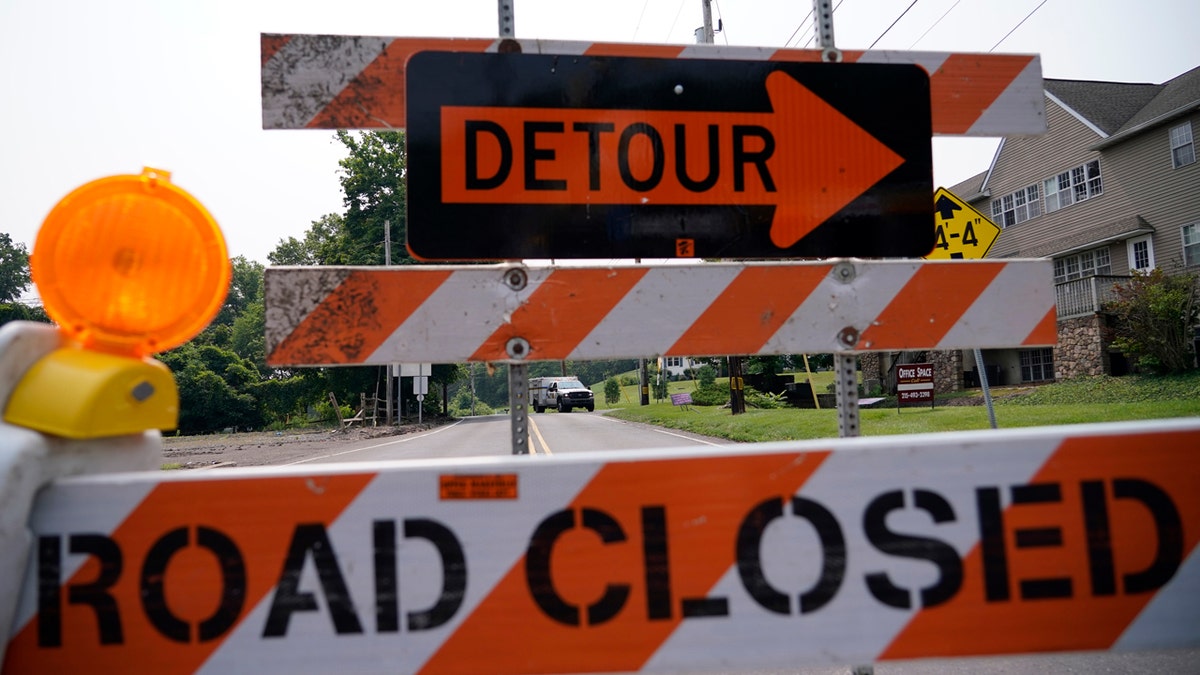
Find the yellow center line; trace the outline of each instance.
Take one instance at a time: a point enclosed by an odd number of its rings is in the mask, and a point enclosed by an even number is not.
[[[553,455],[531,415],[528,419],[530,429],[546,455]],[[532,453],[535,454],[537,453],[535,446],[531,446]]]

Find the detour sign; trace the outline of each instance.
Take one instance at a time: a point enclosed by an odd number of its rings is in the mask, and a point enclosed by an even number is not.
[[[59,481],[40,494],[30,522],[35,541],[4,672],[115,672],[129,667],[160,673],[255,671],[445,673],[677,672],[700,667],[761,668],[929,657],[1195,646],[1200,640],[1200,558],[1194,554],[1200,537],[1200,421],[1190,420],[849,439],[833,451],[825,441],[724,450],[611,452],[534,462],[512,456],[361,471],[358,467],[104,476]]]
[[[931,192],[929,76],[912,64],[825,64],[711,60],[420,52],[408,61],[409,205],[409,250],[425,259],[496,258],[922,256],[933,247],[933,222],[924,203]]]

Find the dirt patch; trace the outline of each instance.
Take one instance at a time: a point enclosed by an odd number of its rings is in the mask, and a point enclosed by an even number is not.
[[[352,428],[346,431],[324,430],[229,433],[188,436],[163,436],[163,465],[170,468],[193,469],[281,465],[333,452],[363,440],[402,435],[431,429],[451,420],[434,419],[423,423],[389,427]]]

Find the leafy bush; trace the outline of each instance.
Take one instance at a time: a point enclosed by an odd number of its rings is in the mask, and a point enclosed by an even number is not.
[[[451,399],[449,407],[449,414],[454,417],[465,417],[473,415],[490,415],[495,413],[495,409],[485,402],[476,398],[472,409],[472,397],[469,388],[461,388]]]
[[[701,386],[691,393],[693,405],[701,406],[717,406],[724,405],[729,402],[730,397],[728,389],[711,383],[709,386]]]
[[[610,406],[619,403],[621,394],[621,385],[616,377],[609,377],[605,382],[604,386],[605,400],[606,404]]]
[[[716,375],[716,371],[711,365],[705,364],[696,369],[696,377],[699,383],[700,388],[710,387],[715,385]]]
[[[1192,331],[1200,315],[1200,306],[1197,295],[1197,274],[1189,273],[1170,275],[1157,268],[1147,273],[1133,272],[1133,278],[1126,284],[1117,284],[1114,288],[1117,298],[1108,308],[1117,317],[1116,336],[1113,345],[1130,357],[1140,368],[1153,373],[1176,373],[1193,368]]]
[[[773,409],[785,407],[787,405],[783,393],[766,393],[758,391],[752,387],[746,386],[744,390],[744,394],[746,405],[757,408],[764,409]]]

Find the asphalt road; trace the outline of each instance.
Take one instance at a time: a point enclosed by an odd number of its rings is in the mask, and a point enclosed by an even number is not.
[[[346,462],[370,462],[407,459],[427,459],[511,455],[512,451],[511,425],[509,415],[493,415],[469,418],[425,432],[397,437],[369,439],[340,448],[335,452],[315,456],[295,463]],[[577,452],[729,444],[727,440],[711,438],[617,420],[595,413],[578,411],[569,413],[550,412],[530,415],[530,453],[538,455],[559,455]]]

